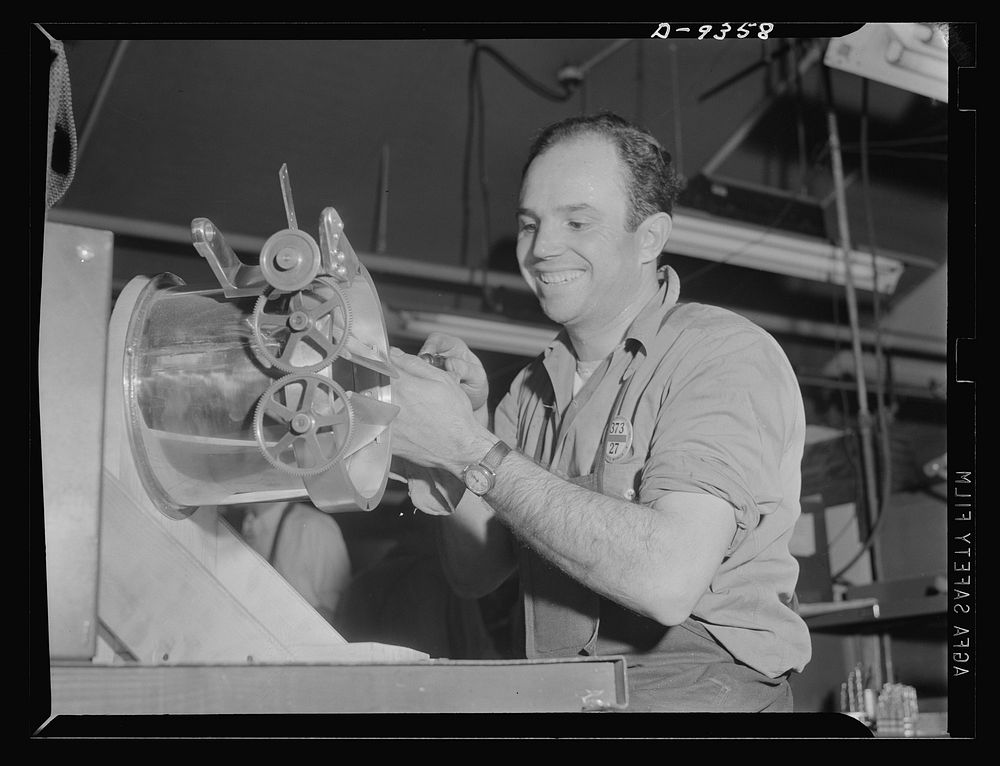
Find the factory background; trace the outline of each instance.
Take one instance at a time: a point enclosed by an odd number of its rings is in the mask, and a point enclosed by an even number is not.
[[[830,42],[862,25],[815,25],[767,36],[762,25],[690,35],[649,25],[599,25],[593,37],[581,26],[435,28],[440,35],[409,27],[296,26],[171,28],[51,23],[44,30],[65,45],[77,139],[73,179],[46,221],[113,232],[112,303],[134,276],[171,272],[190,285],[216,286],[215,276],[191,243],[191,220],[209,217],[240,256],[250,259],[285,220],[278,169],[287,166],[301,228],[312,230],[323,208],[333,206],[378,289],[390,342],[412,352],[432,330],[462,335],[485,362],[496,401],[515,373],[555,335],[515,268],[513,226],[522,162],[535,130],[561,117],[607,109],[644,124],[668,148],[685,183],[665,257],[681,277],[681,300],[721,305],[751,318],[780,340],[800,380],[809,426],[803,469],[803,517],[795,537],[802,603],[822,605],[837,599],[882,604],[881,624],[866,611],[812,614],[814,661],[795,686],[797,710],[838,710],[841,685],[860,662],[917,689],[924,712],[945,715],[948,709],[948,458],[950,439],[968,440],[965,423],[949,428],[949,296],[974,266],[974,251],[949,200],[968,168],[954,167],[955,113],[946,78],[936,84],[903,62],[969,58],[968,35],[939,46],[944,25],[906,25],[916,48],[904,51],[894,79]],[[336,515],[359,575],[400,549],[429,551],[428,518],[414,512],[399,484],[390,483],[381,505],[371,512]],[[846,227],[856,265],[853,295],[835,271],[836,247]],[[864,477],[859,409],[872,413],[876,476]],[[839,179],[830,147],[830,114],[835,116],[842,170]],[[876,484],[881,508],[867,509],[868,480]],[[406,645],[406,628],[375,639]],[[48,42],[33,29],[32,46]]]

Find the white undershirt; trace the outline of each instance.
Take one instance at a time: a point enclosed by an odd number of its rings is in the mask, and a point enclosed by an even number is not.
[[[604,360],[600,359],[595,361],[589,362],[576,361],[576,368],[574,376],[573,392],[574,396],[580,391],[597,368],[601,365]]]

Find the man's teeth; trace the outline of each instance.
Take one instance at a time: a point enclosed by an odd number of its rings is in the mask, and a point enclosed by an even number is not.
[[[548,285],[561,284],[567,283],[575,280],[584,272],[580,271],[564,271],[562,272],[546,272],[537,274],[537,279],[544,284]]]

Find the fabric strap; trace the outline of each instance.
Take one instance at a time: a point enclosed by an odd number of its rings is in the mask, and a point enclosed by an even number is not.
[[[77,139],[73,114],[71,89],[68,64],[63,43],[50,37],[46,33],[54,59],[50,64],[49,79],[47,149],[46,210],[51,209],[67,191],[75,174],[77,159]]]

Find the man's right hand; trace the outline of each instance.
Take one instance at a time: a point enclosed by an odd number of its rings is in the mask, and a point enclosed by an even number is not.
[[[469,399],[473,410],[482,423],[484,415],[488,417],[486,406],[489,392],[488,378],[481,362],[461,339],[441,333],[432,333],[427,339],[420,350],[420,354],[436,354],[446,358],[445,369],[456,378]]]

